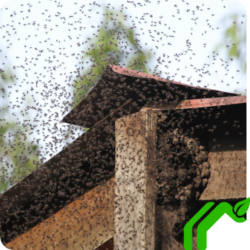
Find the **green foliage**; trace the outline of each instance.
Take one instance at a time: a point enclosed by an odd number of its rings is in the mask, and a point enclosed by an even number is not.
[[[230,60],[236,59],[239,64],[241,69],[244,74],[246,73],[246,49],[245,51],[246,43],[246,25],[240,19],[241,14],[235,13],[222,19],[222,22],[225,22],[229,20],[231,21],[231,25],[226,28],[223,34],[223,36],[224,36],[222,41],[216,46],[215,51],[217,53],[226,47],[227,59]]]
[[[31,143],[29,139],[27,134],[29,131],[20,126],[17,126],[15,122],[10,117],[8,105],[10,100],[10,96],[7,96],[7,87],[14,83],[14,79],[11,75],[11,72],[7,67],[5,71],[1,69],[0,70],[1,77],[0,82],[0,96],[2,100],[0,104],[0,137],[0,194],[6,190],[10,187],[14,185],[19,181],[29,174],[39,163],[37,152],[38,146]]]
[[[92,62],[92,65],[88,65],[88,67],[75,81],[75,88],[74,107],[78,104],[93,86],[95,85],[102,74],[107,64],[112,64],[117,65],[123,63],[123,67],[145,72],[145,73],[149,73],[146,66],[148,61],[151,57],[151,52],[142,50],[138,42],[140,42],[135,37],[135,33],[133,29],[127,27],[123,20],[124,13],[114,10],[113,12],[106,10],[102,24],[99,28],[97,36],[89,41],[89,49],[82,58],[87,64]],[[129,53],[133,56],[128,57]],[[130,53],[132,49],[133,53]]]

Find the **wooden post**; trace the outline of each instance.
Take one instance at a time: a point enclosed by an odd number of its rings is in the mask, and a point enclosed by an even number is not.
[[[131,249],[155,249],[155,204],[156,190],[155,177],[156,139],[157,116],[154,111],[147,109],[117,120],[115,126],[116,145],[115,188],[115,238],[114,245],[116,250]]]

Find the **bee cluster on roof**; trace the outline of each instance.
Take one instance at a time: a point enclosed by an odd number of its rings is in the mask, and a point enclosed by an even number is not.
[[[26,187],[22,187],[23,196],[17,197],[17,199],[27,199],[24,197],[31,197],[28,204],[24,207],[20,206],[10,207],[7,200],[2,207],[8,212],[4,219],[0,221],[1,227],[0,231],[3,243],[7,243],[48,217],[92,188],[114,176],[115,162],[115,121],[121,117],[139,111],[147,101],[166,101],[170,104],[180,100],[203,97],[204,92],[211,96],[218,96],[229,95],[221,92],[204,90],[194,88],[189,89],[185,86],[177,86],[169,82],[165,83],[151,79],[142,79],[131,76],[121,76],[108,68],[101,81],[100,87],[102,91],[98,93],[99,89],[92,91],[86,98],[88,102],[77,116],[78,122],[84,125],[90,125],[90,116],[95,117],[96,124],[87,132],[80,137],[66,149],[35,171],[31,180],[24,182]],[[209,165],[207,161],[207,152],[205,146],[198,140],[194,140],[192,136],[206,127],[204,123],[197,127],[195,118],[200,111],[198,109],[186,111],[169,111],[165,112],[168,118],[159,124],[158,139],[158,186],[159,190],[157,200],[160,205],[175,201],[181,204],[190,204],[193,200],[197,200],[200,194],[206,185],[209,174]],[[182,130],[177,128],[183,124],[195,126],[186,134],[182,134]],[[204,115],[206,119],[213,114],[211,107]],[[91,103],[91,98],[98,100]],[[169,148],[175,151],[169,153]],[[181,220],[182,225],[186,220]],[[209,124],[208,129],[213,125]]]
[[[177,103],[181,100],[229,96],[232,94],[181,85],[177,85],[170,80],[170,73],[165,71],[169,78],[164,82],[150,78],[142,78],[137,75],[116,74],[109,65],[116,61],[116,65],[124,66],[124,61],[119,58],[128,57],[141,51],[144,31],[151,34],[155,52],[162,43],[167,50],[155,62],[155,73],[159,65],[169,68],[173,59],[180,63],[191,54],[190,60],[195,55],[192,38],[186,37],[186,44],[181,53],[177,48],[172,56],[172,40],[179,33],[163,21],[152,21],[152,13],[145,13],[134,21],[132,31],[142,22],[147,23],[149,17],[151,23],[145,25],[140,34],[134,34],[135,42],[133,46],[126,39],[132,39],[126,29],[126,25],[119,29],[119,23],[125,21],[129,16],[118,17],[119,10],[113,13],[108,11],[103,13],[104,19],[98,26],[97,31],[108,31],[111,38],[108,45],[98,41],[96,47],[91,38],[81,37],[83,27],[82,15],[87,15],[87,20],[91,18],[94,8],[102,7],[95,2],[79,6],[75,3],[80,14],[76,12],[69,16],[63,14],[61,2],[55,0],[56,14],[46,9],[42,14],[46,18],[42,22],[38,20],[30,21],[31,14],[38,13],[34,3],[22,4],[18,11],[6,8],[10,23],[0,26],[5,44],[0,52],[10,49],[19,43],[12,42],[14,38],[25,39],[22,49],[25,53],[25,60],[21,61],[18,55],[12,68],[18,72],[9,77],[14,85],[0,83],[1,97],[9,97],[7,105],[13,109],[13,115],[18,114],[18,122],[24,129],[31,124],[31,133],[40,134],[36,122],[41,121],[43,129],[56,118],[68,111],[75,99],[70,97],[73,91],[74,97],[84,89],[88,89],[87,85],[77,86],[75,79],[80,81],[88,77],[96,80],[94,71],[103,67],[104,61],[106,67],[101,79],[80,104],[65,117],[63,121],[69,123],[90,128],[89,130],[52,158],[34,171],[26,178],[0,196],[0,231],[1,241],[5,244],[13,240],[49,217],[98,185],[105,183],[115,175],[115,121],[119,118],[137,112],[148,103],[164,102],[169,103]],[[223,135],[229,136],[232,131],[245,136],[245,127],[236,116],[228,120],[220,117],[225,116],[224,108],[210,108],[184,111],[163,111],[167,118],[158,124],[157,137],[156,183],[157,189],[156,203],[163,207],[169,204],[177,204],[179,216],[171,231],[177,240],[181,238],[183,225],[194,213],[196,203],[208,182],[210,173],[207,158],[208,150],[204,137],[206,133],[213,135],[219,129],[218,118],[231,129],[223,130]],[[192,62],[184,68],[191,68],[190,74],[180,76],[190,83],[192,73],[198,73],[200,77],[213,74],[208,63],[199,68]],[[55,41],[45,37],[57,32],[58,25],[63,27],[68,36],[66,40],[59,38]],[[193,9],[188,2],[182,2],[183,6],[193,13],[191,20],[197,24],[196,13],[206,9],[204,4]],[[21,142],[13,141],[22,152],[23,160],[26,161],[29,155],[25,155],[25,142],[29,133],[28,128]],[[83,52],[69,54],[67,45],[75,47],[82,46],[90,40],[92,44]],[[141,65],[147,68],[147,61],[151,58],[138,57],[145,63],[127,60],[130,68],[138,67],[142,71]],[[80,63],[71,71],[63,70],[65,59],[69,61],[70,57]],[[54,120],[54,140],[56,147],[61,144],[57,135],[64,133],[57,127],[58,120]],[[86,65],[82,64],[82,53],[89,58],[85,63],[90,63],[89,71],[83,77],[80,73]],[[33,109],[36,116],[33,121],[20,119],[27,114],[29,109]],[[23,108],[22,104],[30,92],[34,103]],[[7,163],[0,180],[3,184],[8,174],[9,163]],[[26,37],[17,36],[20,24],[28,33]],[[64,75],[65,86],[54,77],[58,72]],[[223,59],[221,69],[225,69],[226,77],[230,63]],[[54,149],[52,144],[46,144],[45,154],[49,155]],[[18,174],[23,177],[28,170],[19,165]],[[95,61],[89,51],[92,47],[100,58]],[[128,1],[131,7],[150,4],[150,1],[136,4]],[[0,68],[1,80],[8,78],[4,74],[8,69]],[[70,40],[78,34],[83,41],[75,43]],[[1,118],[0,131],[10,121]],[[213,149],[220,149],[220,145],[214,137]],[[114,51],[106,55],[105,51],[110,44]],[[36,39],[37,33],[40,37],[31,45],[27,44],[32,38]],[[154,28],[164,24],[164,33]],[[3,158],[13,152],[3,149]],[[179,68],[171,72],[173,79],[177,74]],[[216,28],[207,20],[210,31]],[[16,102],[10,97],[19,92]],[[33,67],[44,61],[49,65]],[[213,61],[216,61],[218,54],[213,53]],[[72,35],[73,28],[81,32]],[[120,11],[129,8],[122,4]],[[26,29],[33,26],[38,32]],[[117,44],[124,44],[124,51],[120,48]],[[2,64],[10,64],[5,57]],[[101,38],[95,32],[91,37]],[[49,121],[43,122],[50,112]],[[77,215],[78,211],[72,210],[72,215]],[[115,9],[109,3],[106,8]],[[60,108],[59,112],[54,112],[53,108]],[[120,55],[114,53],[119,47]],[[182,10],[177,9],[177,15],[181,14]],[[73,17],[77,17],[77,21],[71,22]],[[59,50],[52,50],[54,44]],[[68,224],[69,230],[75,226]],[[195,31],[191,28],[191,37]],[[46,138],[52,135],[50,130]],[[49,24],[57,24],[50,28]],[[0,161],[4,161],[1,154]],[[73,87],[68,89],[66,85]]]

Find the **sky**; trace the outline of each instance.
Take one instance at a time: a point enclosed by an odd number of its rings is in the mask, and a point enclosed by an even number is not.
[[[69,128],[74,131],[68,141],[70,143],[83,133],[84,129],[78,126],[61,123],[62,118],[71,110],[70,104],[73,98],[72,86],[79,72],[89,66],[89,59],[83,60],[82,56],[90,46],[91,40],[96,34],[103,17],[104,10],[122,9],[127,16],[124,22],[127,27],[133,28],[141,46],[144,51],[151,51],[152,57],[148,65],[149,71],[153,74],[157,73],[163,78],[169,78],[186,84],[231,92],[239,92],[244,95],[246,91],[246,76],[242,72],[235,60],[227,60],[225,51],[233,44],[226,44],[220,53],[214,53],[215,46],[223,40],[223,31],[234,21],[227,17],[234,13],[240,13],[239,25],[245,26],[246,11],[241,3],[237,1],[200,0],[184,1],[169,0],[161,1],[144,1],[140,3],[135,1],[97,1],[75,1],[25,0],[12,0],[5,3],[0,10],[0,68],[10,65],[16,82],[7,88],[9,98],[2,98],[0,104],[8,103],[9,113],[7,119],[30,130],[29,139],[39,146],[42,162],[47,161],[54,155],[62,150],[63,143],[59,144],[58,139],[63,141]],[[28,102],[29,109],[24,108]]]

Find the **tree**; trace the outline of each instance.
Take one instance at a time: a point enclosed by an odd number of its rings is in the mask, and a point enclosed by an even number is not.
[[[0,69],[1,80],[0,78],[0,97],[2,101],[0,103],[0,171],[0,193],[2,193],[12,186],[25,177],[40,164],[37,155],[38,146],[31,143],[28,134],[29,130],[17,124],[11,117],[9,111],[9,104],[11,100],[10,96],[7,93],[9,88],[15,81],[10,69],[7,66],[5,70]]]
[[[226,23],[226,21],[230,20],[231,21],[229,26],[224,30],[223,34],[223,38],[221,42],[215,47],[215,52],[217,53],[225,48],[226,48],[227,60],[231,60],[235,59],[236,61],[239,65],[243,74],[246,74],[246,24],[245,15],[243,15],[239,13],[233,13],[233,14],[225,16],[221,21],[221,22]]]
[[[92,65],[88,65],[86,70],[79,74],[77,79],[74,80],[74,90],[75,94],[74,101],[74,107],[80,102],[101,76],[107,64],[122,65],[123,67],[145,72],[149,74],[147,64],[152,57],[151,52],[149,51],[142,50],[139,43],[139,40],[135,38],[134,28],[129,28],[123,21],[126,16],[123,12],[118,12],[118,10],[110,11],[106,9],[103,20],[101,22],[96,37],[89,41],[89,47],[87,52],[83,55],[82,59],[85,59],[86,63],[92,63]]]

